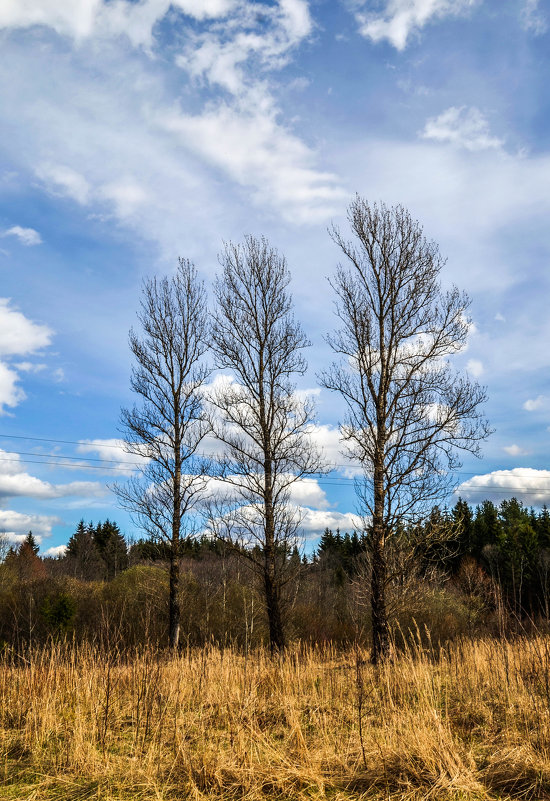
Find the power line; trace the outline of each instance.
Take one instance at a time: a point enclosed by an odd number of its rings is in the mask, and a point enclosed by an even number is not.
[[[59,444],[68,444],[80,446],[94,446],[104,448],[109,448],[118,450],[122,450],[121,445],[116,445],[104,443],[97,444],[92,441],[88,441],[82,440],[78,441],[36,437],[19,435],[9,435],[0,433],[0,438],[45,442]],[[120,465],[120,460],[114,460],[84,456],[68,456],[60,454],[41,454],[18,451],[10,451],[17,455],[29,455],[38,457],[42,456],[50,458],[80,461],[95,461],[103,463],[111,463]],[[353,468],[353,464],[350,462],[346,463],[332,463],[329,466],[331,471],[339,468],[348,469]],[[452,475],[474,476],[481,474],[473,471],[455,471]],[[514,477],[531,477],[532,473],[522,473],[514,472]],[[128,467],[133,466],[138,467],[142,466],[142,463],[134,462],[126,462]],[[496,470],[491,472],[510,472],[516,468],[509,469]],[[353,481],[353,478],[342,477],[337,480]],[[207,459],[207,454],[196,454],[200,456]],[[324,473],[317,473],[316,475],[324,475]]]
[[[473,493],[487,496],[490,492],[501,493],[510,493],[531,496],[546,491],[550,492],[550,486],[533,488],[515,486],[509,487],[502,487],[490,486],[485,488],[466,488],[465,493],[469,495]],[[331,480],[316,479],[316,484],[321,487],[328,486],[344,486],[351,483],[354,479],[339,478],[335,477]],[[27,464],[40,464],[48,466],[66,467],[77,469],[80,465],[69,465],[58,462],[39,460],[22,459],[20,463]],[[95,469],[103,472],[110,471],[122,473],[126,473],[126,468],[122,466],[118,467],[104,467],[100,465],[84,465],[82,469]],[[0,457],[0,461],[13,461],[11,460]],[[460,487],[453,489],[453,494],[456,494]]]
[[[23,464],[41,464],[47,466],[88,470],[95,469],[104,472],[126,473],[129,468],[137,468],[142,467],[144,463],[132,462],[122,463],[118,460],[80,455],[74,456],[59,454],[18,451],[11,451],[16,456],[32,456],[38,458],[32,459],[25,458],[17,461]],[[502,493],[511,493],[525,495],[534,495],[540,492],[550,491],[550,487],[541,486],[534,488],[518,485],[508,486],[469,487],[463,489],[464,494],[482,494],[486,495],[491,492]],[[1,434],[0,438],[82,446],[88,445],[92,446],[96,443],[88,441],[63,440],[51,438]],[[321,478],[314,479],[319,486],[343,487],[355,483],[355,478],[343,476],[331,476],[327,479]],[[340,468],[351,468],[350,464],[339,464],[335,463],[330,466],[330,472]],[[105,443],[101,443],[98,447],[120,450],[122,446]],[[458,471],[453,474],[459,476],[475,476],[479,473],[463,471]],[[513,477],[532,477],[532,473],[521,473],[515,472]],[[0,461],[14,461],[8,457],[0,457]],[[461,488],[457,487],[452,491],[455,495]],[[78,464],[66,464],[72,460]],[[100,464],[88,464],[88,462],[97,462]],[[324,476],[324,473],[318,473],[317,476]],[[507,471],[492,471],[496,472],[509,472]]]

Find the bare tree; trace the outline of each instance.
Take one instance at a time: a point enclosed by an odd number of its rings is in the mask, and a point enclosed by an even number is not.
[[[131,387],[141,398],[141,406],[122,410],[121,418],[126,450],[144,460],[139,475],[123,485],[116,485],[115,490],[123,507],[129,510],[135,522],[151,536],[168,544],[170,557],[169,590],[169,645],[174,648],[179,645],[180,609],[178,599],[180,542],[182,535],[191,533],[196,523],[193,510],[203,495],[206,484],[204,460],[198,456],[197,450],[208,429],[202,401],[202,388],[209,371],[201,360],[207,348],[206,339],[207,318],[205,288],[198,280],[195,267],[188,260],[180,259],[177,273],[172,278],[152,279],[144,282],[139,318],[143,331],[142,338],[130,330],[129,343],[136,362],[132,372]]]
[[[347,405],[347,415],[340,430],[348,455],[360,461],[364,475],[356,485],[363,513],[370,518],[372,557],[371,588],[372,662],[384,659],[390,650],[385,591],[387,578],[386,543],[402,521],[424,511],[449,489],[449,473],[460,465],[456,450],[479,454],[479,441],[491,433],[478,408],[485,399],[485,389],[454,371],[447,358],[460,352],[466,344],[470,323],[466,313],[470,299],[455,288],[443,293],[438,280],[444,263],[436,244],[425,239],[422,229],[404,208],[369,204],[357,195],[347,213],[356,240],[348,242],[334,226],[330,235],[348,259],[348,267],[339,266],[332,284],[337,296],[336,309],[343,327],[327,339],[341,360],[321,375],[323,386],[340,393]]]
[[[295,482],[322,469],[322,460],[310,437],[313,409],[311,401],[296,394],[292,377],[303,374],[307,366],[301,351],[310,344],[292,314],[292,299],[287,289],[290,279],[284,258],[264,240],[247,236],[243,245],[227,244],[220,260],[224,271],[214,287],[218,305],[212,325],[212,345],[218,368],[231,370],[235,379],[222,384],[211,396],[216,411],[213,422],[215,436],[225,445],[220,474],[227,490],[215,506],[211,521],[217,535],[236,546],[251,562],[263,580],[271,649],[276,652],[286,646],[281,595],[289,576],[289,552],[295,544],[301,520],[296,507],[290,503],[290,491]]]

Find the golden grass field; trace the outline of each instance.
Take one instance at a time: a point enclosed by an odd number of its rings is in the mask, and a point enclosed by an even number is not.
[[[368,664],[366,651],[298,648],[273,661],[264,650],[245,654],[215,648],[191,649],[176,657],[145,651],[126,659],[102,656],[90,647],[55,646],[29,655],[27,663],[6,653],[0,666],[0,798],[13,800],[152,799],[310,799],[437,799],[550,798],[550,638],[540,636],[507,642],[481,639],[456,643],[439,652],[415,647],[377,670]]]

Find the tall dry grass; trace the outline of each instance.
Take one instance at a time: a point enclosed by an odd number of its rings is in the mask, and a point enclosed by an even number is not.
[[[369,665],[363,650],[340,651],[298,647],[276,661],[260,650],[246,655],[214,648],[187,651],[177,657],[146,651],[125,658],[98,654],[91,646],[75,648],[59,645],[19,658],[4,652],[0,668],[0,799],[64,799],[264,799],[435,799],[550,798],[550,639],[541,636],[508,643],[491,640],[463,641],[437,653],[416,646],[378,670]]]

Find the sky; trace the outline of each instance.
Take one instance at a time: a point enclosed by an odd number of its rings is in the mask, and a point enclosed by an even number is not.
[[[540,0],[272,0],[0,0],[0,530],[17,542],[32,528],[44,554],[59,554],[79,521],[115,519],[128,536],[140,536],[109,488],[133,472],[132,458],[120,450],[119,408],[132,404],[128,331],[134,324],[144,277],[174,273],[179,255],[192,260],[208,286],[216,274],[222,243],[262,234],[288,259],[296,313],[311,341],[308,371],[298,386],[312,391],[317,403],[317,438],[334,470],[322,479],[310,479],[297,486],[293,500],[303,508],[303,534],[311,543],[326,526],[348,530],[355,524],[352,471],[339,450],[338,423],[345,413],[340,399],[317,387],[316,375],[333,359],[324,336],[337,326],[328,280],[341,258],[326,229],[333,223],[346,230],[346,208],[356,192],[368,200],[405,205],[444,254],[443,286],[455,284],[470,295],[473,324],[468,346],[454,363],[487,388],[486,414],[495,432],[482,446],[482,460],[465,455],[449,503],[460,495],[473,504],[516,496],[529,506],[550,503],[550,385],[550,316],[547,311],[550,294],[550,91],[550,5]]]

